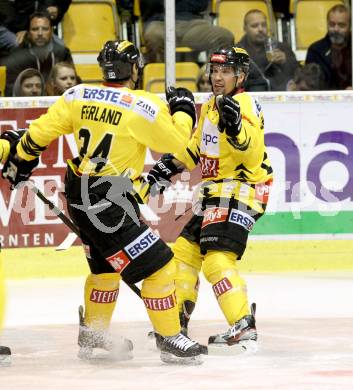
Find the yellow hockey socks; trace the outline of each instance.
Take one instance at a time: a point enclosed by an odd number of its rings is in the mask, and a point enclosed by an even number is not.
[[[86,325],[96,330],[104,330],[108,329],[116,302],[119,290],[119,285],[121,277],[118,273],[104,273],[102,274],[92,274],[88,275],[85,285],[85,316],[84,320]]]
[[[174,259],[176,266],[176,273],[175,282],[177,302],[178,302],[179,313],[183,313],[183,303],[186,301],[190,301],[196,303],[198,295],[199,280],[198,276],[200,271],[203,257],[200,253],[199,246],[196,244],[189,241],[182,237],[179,237],[174,245],[173,244]]]
[[[146,278],[143,282],[141,292],[142,298],[147,309],[147,312],[152,323],[155,331],[163,336],[173,336],[180,332],[179,318],[175,295],[175,286],[174,282],[175,272],[175,262],[172,260],[158,271]]]
[[[236,266],[236,255],[231,252],[213,251],[208,251],[203,262],[203,271],[206,278],[211,284],[219,305],[228,322],[229,325],[233,325],[237,321],[244,316],[250,314],[248,303],[246,285],[244,281],[239,275]]]

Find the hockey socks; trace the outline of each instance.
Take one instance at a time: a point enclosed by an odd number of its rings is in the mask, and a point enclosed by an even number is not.
[[[115,307],[119,289],[119,285],[121,277],[118,273],[105,273],[103,274],[92,274],[88,275],[85,285],[85,314],[84,319],[85,325],[96,330],[108,330],[113,312]]]
[[[176,303],[174,279],[175,275],[175,262],[172,260],[163,267],[145,279],[142,285],[141,294],[150,319],[156,332],[163,336],[173,336],[179,333],[180,331],[178,308]]]
[[[243,317],[250,314],[247,297],[246,285],[243,279],[240,277],[236,268],[236,256],[233,252],[208,251],[203,262],[203,271],[206,278],[211,284],[219,305],[229,325],[233,325]]]

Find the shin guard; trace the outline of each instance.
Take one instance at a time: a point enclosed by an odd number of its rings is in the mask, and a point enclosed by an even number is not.
[[[180,332],[180,326],[179,321],[178,308],[176,302],[174,277],[175,279],[175,264],[173,260],[171,260],[163,267],[148,277],[143,282],[141,292],[142,298],[147,309],[147,312],[156,332],[163,336],[173,336]]]
[[[116,304],[121,276],[117,273],[104,273],[102,274],[92,274],[88,275],[85,285],[85,316],[84,321],[86,325],[96,330],[104,330],[108,329],[111,321],[112,314]]]
[[[233,325],[237,321],[250,313],[248,303],[246,285],[244,281],[239,275],[236,266],[236,256],[233,252],[208,251],[203,262],[203,271],[206,278],[211,284],[219,305],[229,325]]]

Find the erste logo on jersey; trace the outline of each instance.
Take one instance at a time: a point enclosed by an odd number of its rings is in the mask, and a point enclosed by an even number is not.
[[[141,98],[139,98],[136,103],[133,110],[134,111],[142,116],[146,119],[151,122],[155,121],[157,115],[159,111],[159,110],[158,106],[153,103],[149,100]]]
[[[124,248],[124,249],[132,259],[136,258],[146,251],[151,247],[158,241],[159,237],[155,234],[154,235],[153,231],[149,228],[139,236],[132,242]]]
[[[227,220],[228,212],[228,208],[220,207],[215,207],[211,208],[208,208],[205,210],[203,219],[202,224],[202,228],[210,224],[224,222]]]
[[[206,155],[201,154],[200,157],[201,174],[203,179],[204,178],[216,177],[218,176],[219,166],[219,160],[220,159],[216,158],[209,157]]]
[[[120,105],[121,105],[127,108],[131,108],[132,104],[134,100],[134,97],[132,95],[124,93],[121,97],[120,100]]]
[[[128,265],[130,262],[129,258],[127,256],[123,251],[124,250],[121,250],[119,251],[113,255],[105,259],[110,263],[110,264],[115,271],[119,273],[123,271]]]
[[[240,210],[234,209],[232,209],[229,216],[229,222],[234,223],[241,226],[245,228],[246,230],[251,231],[255,222],[254,218],[253,218],[248,214]]]

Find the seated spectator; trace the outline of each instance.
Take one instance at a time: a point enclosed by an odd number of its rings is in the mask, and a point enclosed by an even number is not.
[[[38,13],[31,14],[29,21],[29,27],[24,42],[7,56],[0,60],[0,65],[6,66],[6,85],[5,96],[11,96],[14,82],[18,74],[23,70],[29,68],[35,68],[41,73],[46,81],[53,66],[58,62],[72,62],[72,58],[69,49],[55,42],[52,37],[53,33],[50,17],[48,13]]]
[[[29,68],[21,72],[16,79],[13,89],[13,97],[36,96],[43,96],[45,91],[44,84],[44,80],[40,72],[36,69]]]
[[[303,66],[298,67],[295,72],[293,79],[288,82],[287,87],[287,91],[317,91],[322,90],[324,81],[320,66],[314,63],[310,63]]]
[[[47,89],[47,95],[52,96],[57,96],[61,95],[68,89],[78,84],[78,77],[74,65],[71,63],[64,62],[60,62],[55,64],[50,73],[47,82],[46,91]]]
[[[319,65],[322,71],[325,80],[323,89],[334,90],[347,89],[351,89],[352,85],[352,70],[351,47],[350,16],[349,10],[342,4],[334,5],[328,12],[327,17],[327,33],[325,37],[309,46],[305,63],[315,63]]]
[[[200,69],[197,78],[197,82],[196,82],[198,90],[198,92],[212,92],[212,88],[209,77],[208,73],[206,73],[207,65],[208,64],[204,64]]]
[[[237,45],[247,50],[251,58],[250,71],[245,86],[246,91],[285,91],[288,81],[293,78],[294,72],[298,65],[294,52],[284,43],[272,41],[272,50],[266,53],[265,45],[268,39],[267,22],[266,14],[259,10],[255,9],[247,12],[244,18],[244,35]]]
[[[30,0],[0,0],[0,51],[1,49],[1,42],[14,48],[21,44],[25,36],[28,24],[28,16],[36,12],[48,12],[52,21],[53,26],[57,26],[58,24],[69,7],[72,0],[36,0],[38,1]],[[57,37],[54,38],[61,42]],[[15,35],[15,41],[12,39]]]
[[[202,13],[207,11],[209,0],[180,0],[175,3],[176,26],[176,46],[183,47],[190,47],[193,51],[198,52],[213,50],[219,47],[230,46],[234,44],[234,37],[232,33],[226,29],[221,27],[212,25],[209,21],[204,18]],[[164,17],[165,13],[164,8],[164,0],[141,0],[141,12],[144,23],[144,37],[147,51],[146,58],[148,62],[164,62],[164,46],[165,28]]]

